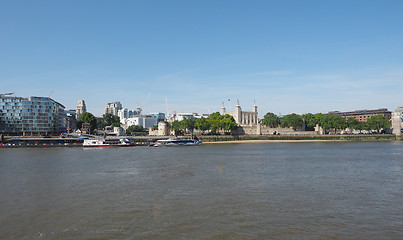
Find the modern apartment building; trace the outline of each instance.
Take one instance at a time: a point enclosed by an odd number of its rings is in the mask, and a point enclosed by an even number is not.
[[[105,108],[104,113],[105,114],[109,113],[113,115],[118,116],[118,111],[122,109],[123,108],[121,103],[119,101],[117,102],[108,103]]]
[[[130,110],[126,108],[124,108],[119,110],[118,111],[118,115],[121,120],[126,118],[130,118],[141,115],[141,109],[138,108],[136,112],[136,110]]]
[[[124,119],[123,124],[123,128],[127,129],[130,126],[134,125],[141,126],[145,128],[149,128],[154,126],[158,124],[158,123],[157,119],[153,116],[149,115],[141,115],[143,116],[138,116]]]
[[[50,98],[46,97],[38,97],[32,96],[27,98],[11,96],[8,94],[0,94],[0,131],[7,135],[23,135],[38,136],[55,135],[65,131],[66,129],[66,115],[64,111],[64,106]]]
[[[70,133],[77,129],[77,123],[78,121],[76,115],[76,111],[78,110],[71,109],[69,110],[65,110],[66,116],[66,130],[69,134]]]

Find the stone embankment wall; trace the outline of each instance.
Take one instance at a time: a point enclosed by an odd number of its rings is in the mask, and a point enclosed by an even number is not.
[[[258,126],[241,126],[236,130],[234,134],[237,135],[264,135],[262,136],[269,135],[274,135],[297,136],[312,136],[319,135],[319,133],[315,131],[295,131],[294,129],[290,128],[271,128],[264,126],[256,125]]]
[[[378,135],[328,135],[304,136],[300,135],[300,136],[296,135],[292,136],[291,135],[285,136],[286,135],[266,136],[205,136],[198,138],[204,142],[223,142],[257,140],[281,141],[285,140],[285,141],[289,140],[294,141],[305,141],[303,140],[312,141],[371,141],[375,142],[382,141],[390,141],[403,140],[402,136],[397,136],[389,134],[382,134]]]

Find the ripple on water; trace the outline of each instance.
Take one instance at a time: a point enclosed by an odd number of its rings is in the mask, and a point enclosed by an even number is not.
[[[1,149],[0,154],[0,227],[0,239],[403,239],[403,172],[403,143],[281,143],[208,145],[192,148],[144,148],[87,150],[70,148],[48,149]]]

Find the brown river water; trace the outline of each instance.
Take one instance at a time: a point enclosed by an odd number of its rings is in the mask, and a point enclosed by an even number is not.
[[[169,147],[155,148],[147,147],[91,149],[73,148],[40,148],[0,149],[0,239],[255,239],[403,239],[403,142],[350,142],[346,143],[303,143],[207,144],[195,147]]]

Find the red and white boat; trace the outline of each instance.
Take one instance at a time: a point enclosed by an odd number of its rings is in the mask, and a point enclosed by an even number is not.
[[[83,143],[83,147],[126,147],[135,146],[135,144],[131,142],[127,139],[126,138],[123,138],[119,139],[85,139]]]

